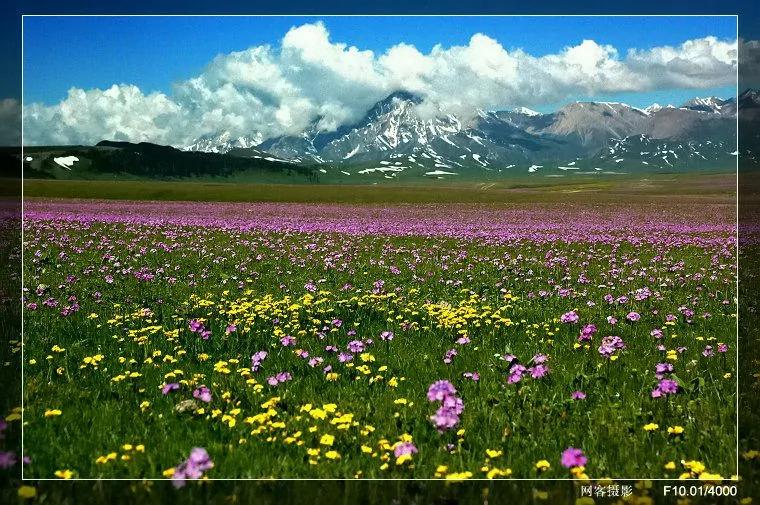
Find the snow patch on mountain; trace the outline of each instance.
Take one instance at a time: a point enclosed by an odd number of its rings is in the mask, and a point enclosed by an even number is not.
[[[526,107],[521,106],[513,109],[513,112],[520,114],[521,114],[532,117],[539,116],[542,114],[538,112],[533,110]]]
[[[73,167],[75,163],[79,161],[79,158],[75,156],[67,156],[63,157],[56,157],[52,160],[60,166],[69,170]]]
[[[230,132],[225,131],[217,135],[206,135],[199,138],[189,145],[182,147],[182,150],[189,151],[210,152],[223,154],[237,148],[245,149],[255,147],[262,143],[263,139],[262,135],[258,132],[252,135],[233,137]]]

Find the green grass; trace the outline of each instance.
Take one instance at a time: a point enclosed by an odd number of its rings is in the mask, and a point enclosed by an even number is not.
[[[735,198],[736,174],[667,174],[632,176],[571,176],[561,179],[521,177],[490,183],[468,183],[441,181],[433,186],[429,181],[405,184],[393,183],[379,185],[273,184],[185,181],[156,181],[48,180],[30,179],[24,181],[24,197],[142,200],[219,201],[229,202],[234,201],[373,203],[499,203],[543,201],[547,202],[580,201],[615,202],[624,201],[637,202],[649,199],[677,199],[683,201],[701,201],[705,199],[730,201]]]
[[[579,489],[562,482],[474,482],[451,485],[435,482],[300,481],[260,482],[241,482],[219,481],[185,488],[179,492],[166,482],[95,482],[81,481],[72,483],[19,481],[20,467],[16,466],[5,471],[8,478],[0,494],[7,503],[17,502],[16,489],[21,484],[36,486],[40,503],[72,503],[85,500],[89,503],[149,503],[156,504],[179,500],[183,503],[246,503],[251,502],[271,504],[304,503],[304,496],[308,496],[311,503],[334,504],[337,496],[344,503],[384,504],[398,502],[482,504],[486,500],[490,503],[572,503],[579,495]],[[757,301],[760,297],[758,251],[756,246],[742,246],[740,261],[740,348],[741,352],[740,371],[740,452],[760,449],[758,412],[760,356],[758,352],[759,328]],[[81,463],[106,446],[111,447],[125,437],[135,434],[150,433],[156,424],[145,426],[145,421],[129,412],[122,418],[123,405],[117,405],[103,424],[92,427],[85,416],[98,409],[88,405],[79,421],[75,421],[77,409],[83,408],[83,402],[77,401],[59,420],[64,420],[73,410],[73,415],[50,436],[54,439],[61,433],[82,442],[85,446],[76,450],[82,455]],[[0,304],[0,327],[6,343],[2,348],[4,366],[1,377],[9,392],[3,396],[4,416],[20,403],[20,352],[18,341],[20,323],[17,303]],[[758,460],[740,457],[739,497],[758,497]],[[747,208],[747,201],[757,202],[757,172],[741,180],[743,192],[741,196],[743,225],[752,225],[757,222],[758,208]],[[7,264],[18,268],[19,238],[17,225],[3,228],[1,253]],[[85,374],[72,367],[75,378],[60,394],[56,393],[57,382],[50,385],[44,400],[66,402],[65,393],[82,388],[75,382]],[[20,454],[20,422],[9,422],[9,427],[4,433],[3,450],[12,450]],[[97,337],[107,341],[112,333],[101,329],[80,345],[71,362],[97,348]],[[676,499],[662,498],[662,485],[674,485],[667,482],[654,482],[651,490],[644,486],[634,488],[634,493],[653,496],[657,503],[676,503]],[[18,294],[20,278],[15,269],[3,269],[0,276],[5,291]],[[656,445],[628,454],[630,461],[644,461],[648,466],[657,463]],[[44,468],[26,467],[26,474],[41,474],[57,465],[60,455],[49,453],[50,460],[43,461]],[[685,199],[676,191],[681,184],[690,193],[695,193],[694,182],[685,178],[676,185],[670,184],[673,199]],[[18,181],[5,179],[0,186],[5,194],[18,195]],[[97,441],[89,442],[87,438],[98,430],[118,430],[112,441],[100,433]],[[63,275],[64,265],[52,271],[48,265],[46,278],[56,283]],[[586,418],[575,427],[582,433],[595,429],[592,418]],[[109,299],[135,292],[136,284],[120,287]],[[37,464],[35,443],[27,431],[26,453],[36,455],[33,464]],[[155,446],[147,449],[158,454],[165,448],[159,436],[151,437]],[[530,498],[536,489],[549,492],[548,502]],[[80,292],[103,288],[103,284],[91,279]],[[45,197],[61,196],[54,186],[45,187]],[[76,263],[99,263],[93,252]],[[188,269],[201,263],[199,258],[184,259]],[[82,181],[72,195],[82,196],[87,183]],[[42,328],[47,344],[52,340],[53,330]],[[37,355],[50,355],[49,348],[38,345]],[[203,200],[203,192],[197,191],[185,195]],[[702,188],[712,186],[709,180],[700,178]],[[731,447],[734,442],[725,437],[719,442]],[[173,465],[179,461],[170,457],[161,462]],[[104,194],[90,191],[91,197],[105,198]],[[34,425],[40,425],[40,418],[27,418]],[[216,270],[227,270],[228,276],[235,268],[225,268],[223,264]],[[142,424],[133,427],[128,423],[137,418]],[[81,242],[86,232],[80,230],[76,241]],[[639,196],[639,204],[645,205],[648,197]],[[68,341],[79,341],[82,337],[69,336]],[[720,399],[725,403],[731,403],[730,395]],[[65,459],[74,463],[79,470],[80,460]],[[721,328],[728,335],[733,335],[733,329]],[[124,468],[108,470],[121,475]],[[634,435],[641,441],[641,433],[635,428]],[[26,181],[28,190],[37,181]],[[222,477],[218,472],[212,471],[210,477]],[[733,427],[734,421],[730,418],[725,426]],[[172,444],[176,444],[177,435],[172,433]],[[266,459],[270,453],[262,449],[261,453]],[[187,292],[190,288],[184,287],[176,293]],[[183,450],[196,441],[188,440]],[[110,390],[102,379],[103,390]],[[591,469],[592,476],[599,476],[595,469]],[[214,243],[215,250],[224,247]],[[692,257],[682,252],[677,256]],[[116,346],[108,342],[108,349]],[[61,379],[53,373],[56,382]],[[93,461],[84,466],[93,467]],[[84,310],[93,309],[89,304]],[[128,409],[135,409],[131,402]],[[211,286],[216,291],[222,288]]]
[[[710,252],[700,248],[593,244],[526,243],[510,247],[437,238],[280,234],[96,223],[91,225],[30,222],[27,233],[25,282],[30,300],[58,299],[59,307],[25,312],[25,453],[32,457],[26,477],[51,477],[56,470],[71,469],[80,477],[161,477],[162,471],[178,464],[195,445],[207,448],[215,463],[210,477],[355,477],[433,477],[438,466],[483,477],[482,467],[510,469],[516,477],[534,477],[536,461],[547,458],[553,466],[540,477],[561,478],[571,475],[558,461],[566,446],[581,447],[590,459],[585,471],[593,477],[678,477],[681,460],[701,460],[711,472],[732,475],[735,468],[735,402],[734,361],[735,307],[721,303],[735,298],[732,268],[714,269]],[[425,399],[427,387],[439,378],[454,381],[466,407],[458,427],[439,434],[428,420],[437,407]],[[674,363],[683,392],[667,399],[652,400],[655,364],[666,359],[648,332],[655,327],[664,327],[666,348],[687,347]],[[537,353],[549,354],[550,376],[507,385],[508,365],[496,356],[511,353],[526,364]],[[572,309],[601,328],[590,348],[573,349],[580,326],[558,323],[559,316]],[[366,364],[357,353],[351,369],[323,349],[332,344],[343,349],[352,338],[373,338]],[[607,292],[627,293],[644,285],[660,291],[661,295],[613,309],[601,300]],[[354,415],[346,430],[308,415],[302,406],[336,403],[337,413]],[[410,433],[420,453],[400,466],[381,440],[391,443]],[[676,314],[697,293],[700,301],[694,323],[663,326],[664,314]],[[596,352],[601,336],[619,334],[628,346],[614,362]],[[214,393],[212,404],[176,409],[202,383]],[[551,279],[585,294],[578,296],[529,297],[541,289],[552,290]],[[261,387],[246,382],[251,353],[268,350],[263,370],[250,375]],[[610,327],[604,320],[611,312],[622,319],[630,309],[642,313],[642,321]],[[207,341],[187,329],[190,318],[205,318],[213,336]],[[705,343],[729,342],[730,352],[707,359],[700,355]],[[243,421],[264,411],[262,403],[279,396],[271,422]],[[287,369],[295,379],[276,387],[267,386],[265,377]],[[341,459],[328,460],[319,439],[330,433]],[[131,460],[96,464],[96,458],[111,452],[130,455]],[[313,368],[293,351],[300,348],[326,361]],[[65,318],[59,313],[75,295],[81,310]],[[161,395],[163,382],[187,381],[180,391]],[[545,263],[549,251],[568,259],[567,267]],[[278,341],[281,334],[295,335],[299,343],[286,349]],[[150,283],[138,280],[133,273],[144,269],[157,275]],[[340,376],[328,382],[321,367],[329,363]],[[121,449],[124,443],[145,444],[144,454]],[[589,398],[573,402],[569,397],[572,390],[584,390]],[[451,347],[460,351],[450,365],[441,360]],[[668,436],[667,426],[684,426],[684,436]],[[303,286],[319,279],[319,292],[310,295]],[[344,326],[318,335],[336,317]],[[383,295],[372,294],[374,281],[384,279]],[[84,361],[98,353],[104,356],[96,368]],[[486,449],[504,451],[500,457],[488,462]],[[461,378],[474,370],[482,376],[478,383]],[[461,347],[452,342],[465,333],[472,342]],[[395,332],[392,342],[379,341],[381,331]],[[308,457],[306,448],[321,448],[320,458]],[[60,417],[44,417],[46,409],[61,409]],[[652,421],[660,426],[651,434],[641,428]],[[303,446],[285,441],[297,431]],[[239,330],[226,336],[225,327],[234,321]],[[638,281],[641,265],[652,280]],[[591,280],[587,285],[575,282],[581,272]],[[715,272],[715,277],[692,278],[698,272]],[[669,460],[677,463],[678,470],[664,470]],[[397,276],[388,272],[390,264],[402,269]],[[134,371],[139,376],[113,381]],[[376,455],[362,453],[364,444]],[[614,287],[599,288],[609,280]]]

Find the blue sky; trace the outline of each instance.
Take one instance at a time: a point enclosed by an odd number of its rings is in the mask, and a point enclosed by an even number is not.
[[[313,125],[326,132],[359,121],[374,104],[398,90],[412,91],[422,99],[415,111],[425,117],[450,113],[467,120],[480,109],[493,110],[524,106],[548,113],[576,100],[621,101],[640,108],[654,103],[679,105],[696,96],[734,97],[736,65],[736,17],[341,17],[26,17],[24,25],[24,97],[25,138],[36,144],[89,144],[105,137],[182,146],[206,135],[254,136],[265,139],[302,132]]]
[[[535,56],[554,53],[587,39],[614,46],[623,56],[629,48],[644,49],[657,46],[680,44],[684,41],[710,35],[731,40],[736,38],[736,25],[733,17],[452,17],[164,17],[26,17],[24,21],[24,99],[26,103],[39,102],[50,105],[64,99],[69,88],[106,88],[116,83],[136,84],[145,93],[157,91],[171,94],[172,84],[198,75],[214,56],[266,43],[276,47],[290,27],[320,19],[324,21],[333,42],[342,42],[379,53],[400,42],[410,43],[426,54],[436,43],[445,46],[466,45],[473,34],[483,33],[497,40],[508,50],[520,48]],[[592,97],[640,106],[655,102],[676,104],[696,95],[733,96],[733,86],[697,90],[672,89]],[[537,109],[550,110],[561,104],[544,104]],[[580,95],[574,99],[592,98]]]

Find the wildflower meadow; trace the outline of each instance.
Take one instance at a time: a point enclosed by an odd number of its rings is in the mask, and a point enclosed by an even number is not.
[[[737,462],[736,233],[735,206],[727,202],[701,205],[661,199],[643,205],[609,202],[384,205],[148,202],[34,199],[25,202],[23,304],[24,477],[29,478],[166,478],[180,488],[189,480],[208,478],[410,478],[419,479],[516,478],[691,478],[714,482],[735,475]]]

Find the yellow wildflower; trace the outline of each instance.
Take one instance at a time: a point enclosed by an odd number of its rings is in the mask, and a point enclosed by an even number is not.
[[[74,472],[73,471],[69,469],[64,469],[66,470],[59,470],[55,471],[54,475],[59,478],[62,479],[66,480],[70,479],[74,476]]]
[[[36,497],[37,493],[36,488],[31,486],[23,485],[19,487],[17,494],[20,498],[25,499],[30,499]]]

